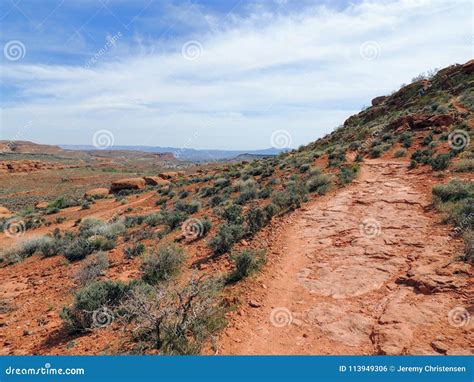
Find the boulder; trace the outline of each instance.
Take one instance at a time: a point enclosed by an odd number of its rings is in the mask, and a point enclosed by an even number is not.
[[[386,96],[378,96],[371,100],[372,106],[377,106],[383,103],[388,97]]]
[[[14,215],[8,208],[1,206],[0,207],[0,218],[6,218],[10,217]]]
[[[35,205],[35,208],[40,209],[47,209],[49,205],[49,203],[44,201],[42,202],[40,202]]]
[[[179,172],[164,172],[159,174],[159,177],[163,179],[171,179],[176,178],[180,175]]]
[[[170,181],[157,176],[147,176],[149,177],[144,177],[145,183],[148,185],[157,186],[157,185],[161,186],[168,185],[171,183]]]
[[[474,72],[474,59],[469,61],[463,65],[462,66],[462,70],[467,73],[469,74]]]
[[[87,197],[104,197],[108,195],[109,193],[109,189],[105,188],[94,188],[96,189],[92,189],[85,192],[84,196]]]
[[[128,179],[123,179],[112,182],[111,186],[110,187],[110,192],[114,193],[123,190],[135,190],[144,189],[145,187],[145,180],[142,178],[126,178]]]

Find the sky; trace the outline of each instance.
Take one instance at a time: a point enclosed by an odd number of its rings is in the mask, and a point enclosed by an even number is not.
[[[208,149],[258,149],[306,144],[328,133],[379,95],[389,94],[420,73],[458,63],[464,63],[473,57],[473,4],[471,0],[315,1],[297,0],[1,0],[0,5],[1,121],[0,140],[30,140],[38,143],[95,145],[100,148],[121,145],[165,146]]]

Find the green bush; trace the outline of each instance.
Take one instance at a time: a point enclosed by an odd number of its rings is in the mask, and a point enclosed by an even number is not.
[[[397,158],[403,157],[406,156],[407,151],[405,150],[407,149],[401,149],[397,150],[394,154],[394,157]]]
[[[175,210],[173,211],[162,211],[163,221],[163,223],[167,225],[171,230],[178,228],[181,224],[183,222],[188,218],[188,214],[186,212],[182,211]]]
[[[431,165],[433,170],[438,171],[447,169],[449,165],[450,161],[450,155],[448,154],[440,154],[431,160]]]
[[[357,164],[353,164],[351,165],[345,166],[340,169],[339,175],[339,179],[342,185],[345,185],[352,182],[357,176],[358,173],[361,167]]]
[[[328,174],[319,174],[321,175],[316,175],[312,176],[307,180],[306,185],[308,189],[309,192],[315,192],[321,195],[323,195],[328,192],[332,185],[332,176]]]
[[[185,260],[185,257],[183,249],[175,245],[167,245],[161,247],[155,252],[145,257],[141,265],[142,277],[143,281],[149,284],[155,284],[161,281],[165,281],[170,279],[179,271],[181,266]]]
[[[454,165],[454,171],[459,172],[474,172],[474,159],[462,159]]]
[[[371,148],[370,153],[371,158],[376,158],[380,157],[383,151],[381,146],[375,146]]]
[[[64,322],[66,327],[69,331],[74,333],[79,332],[83,332],[98,325],[97,318],[98,312],[105,309],[111,313],[115,307],[117,307],[130,290],[130,286],[118,281],[107,280],[93,283],[86,286],[77,292],[72,306],[68,307],[64,307],[60,315]],[[110,321],[114,318],[111,315]]]
[[[130,259],[142,255],[145,251],[145,245],[142,243],[137,243],[137,244],[127,247],[124,248],[124,254],[125,258]]]
[[[223,254],[227,252],[232,249],[233,245],[239,241],[243,238],[245,233],[243,228],[241,224],[231,224],[227,223],[220,226],[218,233],[209,241],[209,246],[212,250],[214,256],[218,256]]]
[[[201,203],[198,201],[194,200],[189,203],[178,202],[175,204],[175,208],[177,211],[181,211],[186,213],[189,214],[193,214],[197,212],[201,207]]]
[[[65,247],[64,252],[64,256],[67,260],[71,262],[81,260],[92,253],[96,248],[94,244],[87,239],[80,237],[75,239]]]
[[[474,263],[474,231],[470,230],[464,233],[464,254],[463,259],[468,262],[473,263]]]
[[[437,185],[433,187],[432,192],[433,196],[439,199],[442,203],[457,201],[464,199],[470,198],[474,197],[474,183],[467,181],[463,181],[459,179],[453,179],[448,183],[444,185]]]
[[[402,133],[399,138],[399,141],[404,148],[408,148],[412,146],[413,143],[412,136],[410,133],[404,132],[406,133]]]
[[[231,204],[226,207],[219,213],[220,217],[224,219],[227,223],[237,224],[241,224],[243,221],[242,212],[242,208],[240,205],[236,204]]]
[[[227,283],[234,283],[243,279],[247,277],[253,273],[261,269],[261,267],[265,264],[266,260],[265,251],[257,251],[250,249],[245,249],[237,253],[232,256],[232,259],[235,265],[235,269],[231,272],[227,278]]]

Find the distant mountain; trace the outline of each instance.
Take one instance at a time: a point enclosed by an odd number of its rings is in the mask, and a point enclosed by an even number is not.
[[[271,148],[259,150],[202,150],[186,148],[164,147],[138,146],[114,146],[106,150],[123,151],[137,151],[153,153],[172,153],[177,159],[193,161],[217,161],[234,158],[241,155],[260,156],[275,156],[290,149],[279,149]],[[91,145],[60,145],[60,147],[66,150],[95,151],[101,151]]]

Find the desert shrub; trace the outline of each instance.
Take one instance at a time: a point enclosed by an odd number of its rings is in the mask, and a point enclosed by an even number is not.
[[[427,164],[431,162],[432,160],[433,151],[431,150],[417,150],[411,155],[411,159],[417,162],[418,163]]]
[[[218,330],[225,326],[225,310],[218,301],[218,296],[222,287],[220,281],[211,280],[193,279],[185,287],[172,286],[163,287],[159,285],[155,286],[137,286],[130,292],[121,307],[122,317],[125,322],[133,325],[134,340],[138,342],[141,350],[158,349],[162,355],[182,355],[199,354],[206,341]]]
[[[21,261],[22,260],[33,255],[33,254],[38,253],[49,244],[52,239],[46,235],[41,237],[34,237],[22,240],[17,246],[11,249],[2,252],[2,260],[10,264]]]
[[[137,244],[127,247],[124,248],[124,257],[128,259],[131,259],[138,256],[142,255],[145,251],[145,245],[142,243],[137,243]]]
[[[307,172],[310,169],[311,165],[307,163],[303,164],[299,167],[300,172],[303,173]]]
[[[383,134],[381,138],[382,142],[388,142],[392,141],[393,137],[391,133],[387,133]]]
[[[342,185],[345,185],[352,182],[357,176],[358,173],[360,169],[360,166],[356,164],[352,164],[352,165],[345,166],[341,168],[338,175],[340,181]]]
[[[113,309],[117,307],[130,289],[131,286],[118,281],[107,280],[92,283],[86,286],[77,292],[73,303],[71,306],[63,308],[60,315],[63,320],[66,327],[72,333],[81,332],[91,329],[95,326],[98,326],[97,317],[98,313],[112,314]]]
[[[269,220],[276,214],[278,207],[272,203],[268,203],[270,204],[265,205],[265,207],[263,208]]]
[[[315,192],[321,195],[325,194],[330,188],[332,184],[332,179],[331,175],[327,174],[319,174],[321,175],[316,175],[312,176],[307,180],[306,185],[308,189],[309,192]]]
[[[165,198],[162,198],[158,199],[155,203],[156,206],[166,206],[167,202],[167,199]]]
[[[433,196],[443,203],[457,201],[464,199],[470,198],[474,197],[474,183],[467,181],[463,181],[459,179],[453,179],[448,183],[444,185],[437,185],[433,187],[432,192]]]
[[[404,148],[408,148],[412,146],[413,142],[412,136],[410,133],[404,132],[406,133],[402,133],[399,138],[399,141]]]
[[[424,137],[421,143],[422,146],[428,146],[433,140],[433,133],[430,133]]]
[[[200,192],[202,197],[209,197],[215,195],[219,192],[219,189],[216,187],[203,187]]]
[[[80,236],[84,238],[88,238],[92,236],[102,236],[108,239],[112,240],[125,231],[125,225],[123,222],[119,222],[107,223],[103,221],[96,219],[92,218],[88,218],[81,221],[79,228]]]
[[[149,226],[154,227],[155,227],[163,223],[163,217],[161,213],[152,213],[150,214],[145,216],[143,220],[144,223]]]
[[[249,188],[242,190],[238,197],[236,198],[235,203],[242,205],[251,200],[255,199],[257,195],[257,192],[254,186],[253,188]]]
[[[163,221],[163,223],[167,225],[169,229],[173,230],[180,226],[182,222],[186,220],[188,216],[188,214],[183,211],[173,210],[171,211],[162,211]]]
[[[359,153],[356,155],[356,156],[354,161],[357,162],[362,162],[363,160],[363,155]]]
[[[222,203],[224,199],[220,196],[219,195],[215,195],[209,199],[209,204],[211,207],[215,207]]]
[[[235,254],[233,254],[232,259],[235,265],[235,269],[228,275],[227,280],[228,283],[233,283],[239,281],[257,271],[265,264],[266,260],[265,251],[258,251],[250,249],[245,249]]]
[[[371,148],[370,153],[371,158],[376,158],[380,157],[383,151],[381,146],[375,146]]]
[[[56,199],[48,204],[48,209],[60,210],[61,209],[79,205],[80,204],[78,200],[68,199],[63,196],[61,196]]]
[[[157,249],[157,251],[145,257],[141,265],[142,277],[143,281],[149,284],[155,284],[161,281],[165,281],[171,279],[179,270],[185,259],[185,257],[183,249],[175,245],[169,244],[171,245],[162,246]]]
[[[271,187],[266,187],[264,188],[263,188],[258,192],[257,197],[260,199],[266,199],[270,197],[273,191]]]
[[[412,159],[410,162],[409,167],[408,165],[408,169],[412,169],[416,168],[418,163],[417,162],[417,161]]]
[[[450,160],[450,155],[448,154],[439,154],[431,160],[431,165],[433,170],[437,171],[441,170],[445,170],[449,166]]]
[[[197,212],[201,207],[201,203],[198,201],[194,200],[189,203],[178,202],[174,205],[176,210],[184,212],[188,214],[193,214]]]
[[[130,228],[135,226],[137,225],[141,225],[144,221],[146,217],[147,216],[133,216],[127,215],[124,220],[124,224],[126,228]]]
[[[336,167],[342,163],[346,161],[345,149],[337,147],[335,150],[328,154],[328,166],[331,167]]]
[[[80,285],[84,285],[88,284],[93,281],[95,281],[98,277],[102,275],[105,270],[109,267],[109,262],[107,254],[103,252],[100,252],[86,259],[82,267],[77,271],[75,275],[75,279]]]
[[[236,204],[231,204],[227,206],[224,209],[219,212],[219,216],[225,220],[226,222],[236,224],[241,224],[243,221],[242,212],[242,208],[240,205]]]
[[[64,257],[69,261],[74,261],[81,260],[92,253],[96,248],[95,244],[85,238],[80,237],[75,239],[65,247],[64,252]]]
[[[246,222],[247,234],[251,237],[255,235],[259,231],[268,223],[269,219],[265,211],[258,207],[250,209],[246,216]]]
[[[349,148],[351,151],[355,151],[359,149],[361,145],[361,142],[359,141],[353,141],[349,144]]]
[[[462,159],[454,165],[454,171],[459,172],[473,172],[474,170],[474,159]]]
[[[403,157],[405,156],[407,152],[406,149],[401,149],[397,150],[394,154],[394,157],[397,158]]]
[[[469,230],[464,233],[463,239],[464,237],[464,251],[463,260],[468,261],[466,262],[474,263],[474,231],[470,230]]]
[[[209,242],[209,246],[212,250],[214,256],[218,256],[223,254],[227,252],[232,249],[233,245],[239,241],[243,238],[245,233],[244,229],[241,224],[227,223],[220,226],[218,232]]]
[[[224,178],[221,177],[221,178],[216,179],[214,184],[215,184],[216,187],[220,189],[227,187],[231,185],[231,183],[230,179]]]
[[[189,192],[185,190],[184,190],[180,192],[179,191],[178,197],[181,199],[183,199],[187,197],[188,195],[189,197]]]

